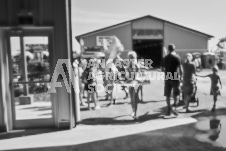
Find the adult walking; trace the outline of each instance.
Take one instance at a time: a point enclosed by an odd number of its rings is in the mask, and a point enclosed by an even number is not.
[[[195,65],[192,61],[193,56],[191,55],[193,54],[189,53],[186,55],[186,59],[184,64],[183,65],[184,76],[183,77],[183,87],[182,91],[183,89],[184,98],[186,113],[189,113],[190,112],[189,107],[189,105],[191,98],[195,91],[196,75],[196,69]]]
[[[180,92],[179,88],[180,84],[180,79],[182,76],[182,68],[181,61],[180,57],[176,54],[175,50],[175,46],[174,44],[170,44],[168,47],[168,50],[169,54],[165,56],[162,62],[162,66],[165,73],[165,81],[164,96],[166,96],[166,99],[168,110],[166,115],[168,116],[172,115],[170,114],[172,113],[177,116],[178,115],[177,111],[172,109],[170,101],[170,99],[172,88],[173,90],[174,105],[175,104],[179,103],[178,102]]]
[[[134,119],[137,119],[137,110],[139,98],[138,95],[138,90],[139,92],[138,87],[139,87],[138,84],[139,84],[137,80],[136,79],[137,73],[138,75],[139,67],[137,61],[137,56],[136,52],[132,51],[128,53],[128,55],[130,63],[127,70],[128,71],[128,75],[126,77],[130,85],[129,86],[129,92],[131,100],[132,109],[133,111],[131,115]]]

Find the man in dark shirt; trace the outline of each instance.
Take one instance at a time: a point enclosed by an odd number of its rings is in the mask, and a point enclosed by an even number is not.
[[[173,90],[174,104],[177,104],[179,95],[180,93],[179,87],[180,85],[180,77],[182,77],[182,71],[181,60],[179,56],[175,53],[175,45],[171,44],[168,47],[169,54],[163,59],[162,66],[165,72],[165,81],[164,96],[166,96],[166,100],[168,108],[168,110],[167,115],[171,115],[171,111],[174,115],[178,115],[179,114],[175,111],[177,110],[173,110],[170,103],[170,99],[172,88]]]

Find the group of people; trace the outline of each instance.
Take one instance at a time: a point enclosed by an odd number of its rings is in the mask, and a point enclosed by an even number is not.
[[[164,95],[166,96],[167,108],[168,106],[167,115],[169,115],[169,117],[172,113],[177,116],[178,114],[176,110],[177,105],[179,100],[180,91],[180,84],[182,81],[182,90],[184,97],[185,108],[187,113],[191,112],[189,109],[189,104],[191,100],[191,97],[194,96],[197,77],[209,77],[211,80],[211,90],[210,95],[213,95],[214,104],[212,110],[214,113],[216,105],[217,99],[217,98],[220,94],[220,90],[219,83],[221,87],[222,90],[222,84],[220,78],[218,74],[218,67],[213,65],[212,69],[213,73],[203,76],[197,75],[196,71],[196,67],[192,60],[193,60],[193,57],[191,53],[186,54],[186,59],[183,64],[179,56],[179,55],[176,54],[175,49],[175,45],[171,44],[168,47],[169,54],[165,57],[164,58],[162,64],[162,69],[164,70],[165,74],[165,82]],[[173,95],[175,107],[175,109],[172,108],[170,101],[171,94],[172,88],[173,90]],[[175,78],[170,78],[169,75],[173,75],[174,77]]]
[[[86,63],[81,60],[79,64],[80,84],[80,97],[81,105],[88,105],[88,109],[92,110],[91,109],[90,103],[94,101],[94,109],[99,109],[98,100],[97,85],[98,81],[96,76],[99,70],[103,72],[103,85],[107,87],[106,92],[106,99],[110,98],[110,102],[108,106],[115,104],[116,96],[114,90],[116,83],[127,83],[131,84],[127,86],[123,85],[122,88],[126,95],[125,98],[128,98],[130,96],[132,111],[131,116],[135,119],[137,119],[137,114],[138,102],[143,100],[142,87],[139,82],[140,82],[135,75],[139,73],[141,68],[149,69],[137,61],[137,55],[135,51],[128,52],[128,56],[130,63],[128,67],[123,66],[119,68],[115,66],[114,61],[107,61],[105,68],[97,68],[92,65],[96,63],[95,59],[89,59]],[[222,84],[220,78],[218,74],[218,69],[217,65],[212,67],[213,73],[203,76],[197,75],[196,71],[196,67],[194,63],[192,54],[188,53],[184,62],[183,63],[179,55],[175,51],[175,45],[171,44],[167,47],[169,52],[163,59],[161,66],[165,74],[165,79],[164,96],[166,96],[166,101],[168,109],[166,115],[169,116],[173,115],[177,116],[178,114],[176,108],[179,103],[179,97],[182,90],[184,97],[185,108],[187,113],[191,112],[189,109],[189,104],[191,99],[195,92],[197,77],[209,77],[211,80],[211,95],[213,95],[214,104],[213,105],[212,111],[215,111],[216,104],[217,98],[220,94],[220,90],[219,83],[222,89]],[[87,104],[82,100],[82,94],[84,97],[84,91],[87,91]],[[172,107],[170,99],[173,89],[173,95],[175,108]],[[117,74],[122,71],[125,72],[124,76]],[[118,55],[116,59],[120,60],[123,65],[123,61]],[[141,100],[139,97],[139,92],[141,92]],[[180,89],[180,85],[182,82],[182,89]],[[126,79],[125,76],[131,77]],[[87,64],[93,64],[90,66]]]
[[[117,83],[123,84],[120,86],[125,93],[124,99],[131,98],[131,102],[132,110],[131,116],[135,119],[138,117],[136,116],[137,110],[137,105],[139,101],[142,102],[143,100],[143,91],[142,86],[137,82],[139,82],[136,78],[139,73],[141,69],[149,69],[142,64],[142,63],[137,61],[137,56],[136,52],[132,51],[128,53],[128,56],[130,63],[127,67],[124,63],[124,60],[118,55],[115,60],[110,60],[106,61],[105,69],[100,66],[95,66],[96,63],[98,63],[98,59],[81,59],[79,62],[79,71],[80,79],[79,77],[80,96],[79,94],[81,105],[84,106],[88,106],[88,109],[91,110],[91,102],[94,102],[94,109],[99,109],[100,107],[97,102],[98,102],[97,84],[98,84],[97,76],[101,71],[103,74],[103,85],[106,89],[106,100],[110,99],[109,107],[114,105],[117,97],[116,96],[115,88]],[[83,99],[85,90],[87,93],[87,105]],[[114,62],[116,59],[121,62],[121,66],[116,66]],[[141,98],[139,98],[139,93],[141,93]],[[123,72],[124,74],[119,74]]]

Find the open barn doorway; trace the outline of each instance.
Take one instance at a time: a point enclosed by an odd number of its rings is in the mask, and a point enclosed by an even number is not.
[[[138,58],[147,59],[151,59],[153,62],[152,67],[155,68],[159,68],[162,60],[162,55],[163,41],[161,40],[133,40],[133,48],[136,52],[138,56]]]

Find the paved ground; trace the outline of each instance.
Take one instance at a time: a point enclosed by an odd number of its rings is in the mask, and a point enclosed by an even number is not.
[[[105,107],[110,102],[102,100],[103,94],[100,98],[99,104],[103,107],[99,110],[94,110],[90,111],[85,108],[81,108],[81,115],[82,121],[75,129],[58,131],[52,130],[34,130],[16,131],[9,134],[0,134],[0,150],[13,150],[17,149],[26,150],[32,150],[36,151],[43,150],[49,151],[50,150],[88,150],[86,151],[95,150],[101,151],[110,150],[153,150],[162,151],[166,150],[173,151],[209,151],[213,150],[220,151],[226,150],[225,136],[226,130],[226,94],[225,90],[226,84],[226,71],[221,71],[220,74],[222,79],[223,85],[222,95],[217,103],[217,109],[215,113],[210,112],[213,103],[212,98],[209,94],[210,88],[210,80],[207,78],[198,78],[198,91],[197,96],[201,102],[198,108],[195,103],[191,104],[192,113],[186,114],[182,107],[178,108],[180,114],[178,118],[167,119],[163,119],[162,116],[164,114],[166,104],[163,95],[163,81],[152,81],[152,84],[144,86],[144,99],[145,103],[139,104],[138,111],[139,120],[133,121],[129,115],[131,112],[131,107],[129,103],[129,99],[123,101],[124,94],[119,92],[118,96],[119,98],[116,105],[112,107]],[[214,130],[212,126],[218,122],[222,123],[220,128]],[[199,74],[204,75],[211,72],[209,70],[205,70]]]
[[[50,118],[52,117],[51,108],[51,103],[49,102],[34,102],[34,103],[27,105],[16,105],[16,119],[19,120],[29,119]]]

